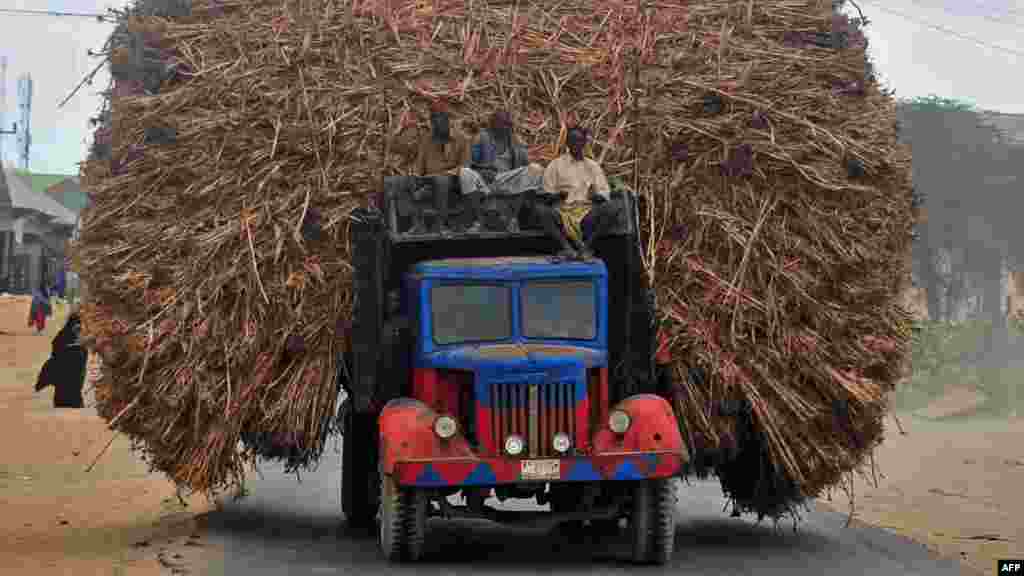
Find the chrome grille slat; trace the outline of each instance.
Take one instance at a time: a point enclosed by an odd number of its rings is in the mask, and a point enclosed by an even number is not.
[[[549,425],[549,430],[547,438],[551,438],[558,429],[558,412],[559,408],[558,393],[558,386],[551,386],[549,389],[549,397],[550,399],[549,410],[547,414],[547,418]]]
[[[552,390],[550,386],[545,386],[540,389],[540,394],[542,399],[540,412],[538,416],[541,424],[541,433],[538,442],[539,444],[541,438],[550,438],[552,434],[552,428],[549,421],[550,409],[550,395]]]
[[[491,421],[480,425],[490,425],[495,444],[494,448],[497,455],[504,455],[504,444],[509,435],[517,434],[526,441],[528,447],[523,457],[540,458],[558,457],[552,446],[553,436],[559,432],[568,433],[575,447],[577,424],[573,418],[576,404],[581,399],[576,397],[574,384],[565,380],[535,385],[533,393],[529,384],[504,382],[490,385],[492,404]]]
[[[558,408],[557,413],[557,423],[555,432],[565,432],[567,405],[566,407],[567,396],[566,391],[563,387],[559,387],[556,391]]]

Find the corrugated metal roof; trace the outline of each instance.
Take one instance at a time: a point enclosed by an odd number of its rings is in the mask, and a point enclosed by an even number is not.
[[[12,169],[4,167],[0,170],[0,201],[12,207],[36,211],[52,218],[59,224],[74,226],[77,220],[76,215],[56,201],[45,194],[35,192],[27,182]]]
[[[78,214],[89,205],[90,199],[80,185],[80,181],[78,177],[69,177],[58,183],[52,185],[45,190],[46,195],[58,202],[73,213]]]

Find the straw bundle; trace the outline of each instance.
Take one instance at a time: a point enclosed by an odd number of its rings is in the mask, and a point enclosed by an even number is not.
[[[448,98],[455,119],[477,126],[499,107],[510,110],[535,162],[556,156],[568,123],[580,122],[594,133],[594,151],[608,173],[633,184],[635,157],[640,190],[648,196],[644,243],[662,322],[681,382],[676,404],[692,443],[731,455],[718,470],[725,486],[744,508],[774,515],[785,503],[816,495],[859,466],[880,437],[886,397],[907,345],[907,318],[898,301],[913,220],[908,157],[897,144],[894,103],[873,78],[857,23],[835,13],[831,3],[814,0],[700,0],[644,6],[612,0],[541,2],[196,0],[189,11],[168,17],[134,16],[124,23],[112,63],[118,80],[111,98],[111,124],[97,142],[110,142],[110,162],[96,156],[83,170],[94,197],[80,245],[84,275],[95,289],[84,328],[105,352],[104,413],[119,428],[143,440],[159,468],[195,488],[209,489],[241,478],[237,439],[246,431],[292,435],[297,452],[316,455],[334,406],[335,323],[348,315],[351,272],[344,239],[348,212],[375,191],[382,173],[397,173],[410,163],[400,144],[423,119],[431,99]],[[744,481],[752,467],[776,480],[772,493]],[[705,380],[684,379],[690,365],[704,368]],[[720,410],[723,400],[737,403],[739,415]]]

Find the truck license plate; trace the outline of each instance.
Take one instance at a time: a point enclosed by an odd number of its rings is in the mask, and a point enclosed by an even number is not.
[[[560,460],[526,460],[521,462],[521,480],[556,480],[560,479]]]

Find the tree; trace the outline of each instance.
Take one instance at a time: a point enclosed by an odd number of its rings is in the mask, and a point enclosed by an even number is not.
[[[1002,297],[1003,271],[1008,261],[1024,261],[1019,217],[1021,202],[1016,176],[1021,172],[1021,152],[1010,147],[995,128],[984,124],[978,112],[969,103],[932,96],[904,102],[900,108],[901,134],[913,153],[913,176],[915,187],[924,194],[924,213],[914,251],[915,268],[928,296],[929,315],[934,319],[952,319],[955,311],[967,297],[980,298],[982,316],[991,323],[991,331],[978,352],[986,355],[996,348],[1006,328]]]

